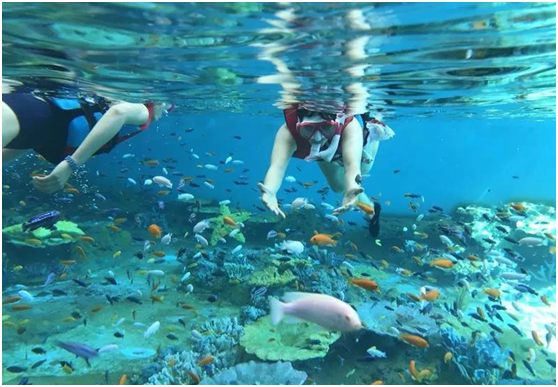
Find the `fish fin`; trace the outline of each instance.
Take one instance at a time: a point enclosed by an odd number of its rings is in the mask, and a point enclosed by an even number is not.
[[[312,293],[298,292],[288,292],[284,294],[283,298],[284,302],[292,302],[309,296]]]
[[[271,299],[270,297],[270,313],[271,321],[272,325],[276,326],[280,323],[284,316],[284,306],[286,305],[277,299],[272,297]]]

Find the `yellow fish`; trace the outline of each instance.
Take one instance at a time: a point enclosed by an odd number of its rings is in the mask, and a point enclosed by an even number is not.
[[[28,238],[24,240],[26,241],[25,242],[29,244],[39,246],[37,245],[42,245],[42,241],[36,238]]]
[[[66,317],[61,320],[64,322],[73,322],[77,320],[74,317],[70,316]]]
[[[6,320],[10,319],[11,315],[3,314],[2,317],[2,321],[6,321]]]
[[[145,275],[149,272],[146,270],[138,270],[137,273],[141,275]]]
[[[22,320],[16,325],[21,326],[28,324],[30,321],[30,319],[26,319]]]
[[[113,258],[116,258],[120,256],[122,252],[120,250],[118,251],[113,254]]]
[[[148,259],[147,262],[148,263],[154,263],[155,262],[155,258],[151,257],[153,258]]]
[[[70,236],[70,235],[66,233],[62,233],[61,236],[64,239],[69,240],[73,240],[72,236]]]
[[[18,272],[22,270],[23,268],[23,266],[19,265],[14,267],[13,266],[12,272]]]
[[[10,321],[7,321],[3,322],[3,325],[7,327],[15,328],[17,325],[14,323]]]

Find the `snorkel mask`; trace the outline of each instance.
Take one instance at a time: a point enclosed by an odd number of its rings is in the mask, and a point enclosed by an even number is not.
[[[311,142],[310,154],[305,159],[305,161],[317,161],[321,160],[330,162],[338,149],[342,130],[344,125],[338,121],[328,120],[316,122],[305,122],[297,123],[296,128],[300,135],[305,139],[309,141],[318,132],[330,142],[330,144],[327,149],[320,151],[322,144],[321,142]]]

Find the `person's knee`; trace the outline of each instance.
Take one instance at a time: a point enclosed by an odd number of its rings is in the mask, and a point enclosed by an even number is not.
[[[4,102],[2,102],[2,148],[6,147],[19,133],[19,125],[17,117],[11,108]]]

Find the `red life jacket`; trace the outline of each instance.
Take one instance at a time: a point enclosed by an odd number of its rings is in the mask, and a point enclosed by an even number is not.
[[[297,113],[299,106],[298,104],[294,104],[292,108],[284,109],[285,122],[290,133],[295,140],[296,144],[296,149],[293,155],[296,158],[303,159],[309,155],[311,146],[309,141],[301,136],[296,127],[296,125],[298,122],[298,115]],[[353,120],[354,116],[350,116],[345,119],[344,125],[340,128],[340,136],[344,130],[349,123]],[[342,135],[338,149],[336,153],[340,153],[342,148]],[[327,148],[327,143],[323,146]]]

